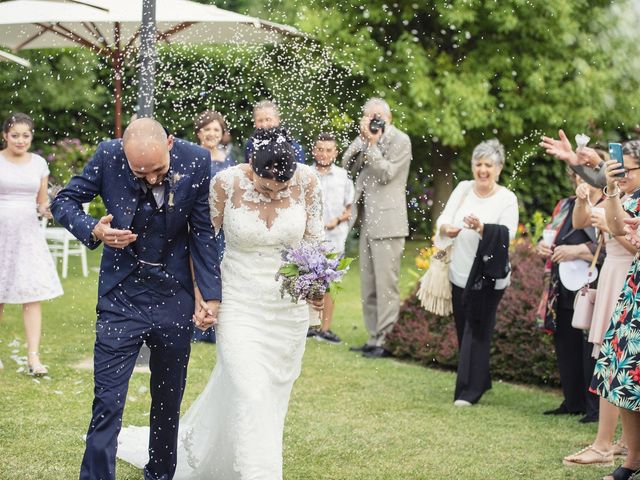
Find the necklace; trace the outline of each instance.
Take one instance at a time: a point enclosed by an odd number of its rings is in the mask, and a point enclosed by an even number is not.
[[[494,183],[491,189],[488,193],[484,194],[480,194],[478,191],[476,186],[474,184],[474,192],[478,198],[487,198],[493,194],[496,189],[497,184],[495,183]]]

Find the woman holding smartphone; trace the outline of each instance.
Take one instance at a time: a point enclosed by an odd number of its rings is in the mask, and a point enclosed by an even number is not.
[[[623,464],[605,479],[610,480],[628,480],[640,471],[640,379],[640,306],[638,302],[638,289],[640,285],[640,261],[637,254],[632,263],[611,318],[608,329],[604,336],[591,387],[598,394],[612,404],[619,407],[628,453]],[[605,205],[607,224],[612,235],[626,235],[626,239],[631,241],[637,251],[639,246],[637,232],[637,225],[640,215],[640,195],[632,195],[628,201],[621,202],[619,196],[625,183],[620,175],[627,179],[640,174],[637,160],[640,156],[640,142],[635,141],[625,143],[623,147],[625,166],[614,160],[605,163],[607,185],[604,191],[606,198]],[[624,226],[630,223],[635,225],[630,229]],[[637,163],[632,163],[634,157]]]
[[[612,235],[607,223],[605,211],[606,205],[616,210],[626,205],[632,205],[640,196],[640,158],[638,149],[632,148],[634,142],[628,142],[624,159],[624,177],[616,179],[622,198],[611,197],[611,200],[598,203],[593,206],[584,198],[585,183],[576,190],[577,199],[573,214],[574,225],[578,228],[592,226],[598,229],[605,238],[607,254],[600,272],[597,292],[594,305],[592,324],[589,333],[589,342],[595,346],[591,355],[597,359],[607,329],[636,251],[632,244],[621,235]],[[600,396],[599,408],[598,431],[594,442],[578,452],[564,458],[563,463],[567,465],[613,465],[614,456],[626,454],[625,439],[625,432],[617,443],[613,443],[619,414],[618,408]],[[632,217],[628,212],[623,212],[626,217]]]

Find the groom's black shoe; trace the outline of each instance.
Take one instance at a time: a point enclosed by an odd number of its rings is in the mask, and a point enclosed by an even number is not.
[[[365,344],[361,346],[353,346],[349,348],[350,351],[355,352],[368,352],[377,347],[366,344]]]
[[[383,347],[374,347],[374,348],[368,351],[363,351],[363,356],[369,358],[382,358],[389,357],[391,356],[391,352]]]

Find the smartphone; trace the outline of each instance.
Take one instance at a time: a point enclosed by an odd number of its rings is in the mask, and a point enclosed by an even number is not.
[[[619,163],[620,168],[624,168],[624,162],[623,158],[622,145],[619,143],[609,143],[609,152],[611,160],[615,160]],[[618,177],[624,177],[624,172],[616,175]]]

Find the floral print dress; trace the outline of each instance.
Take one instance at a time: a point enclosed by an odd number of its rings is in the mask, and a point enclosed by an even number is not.
[[[640,411],[640,300],[637,296],[640,284],[640,258],[636,255],[628,273],[626,282],[618,298],[618,302],[614,310],[609,327],[603,339],[600,355],[595,367],[591,390],[603,397],[616,406],[635,411]],[[622,205],[628,213],[635,217],[640,216],[640,199],[639,195],[634,195]]]

